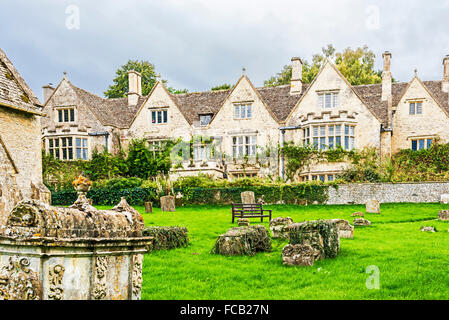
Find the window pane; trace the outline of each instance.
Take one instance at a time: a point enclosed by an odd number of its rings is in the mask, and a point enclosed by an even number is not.
[[[425,149],[424,148],[424,141],[425,143],[424,139],[420,139],[419,142],[419,150]]]
[[[328,128],[329,132],[329,136],[333,136],[334,134],[334,126],[329,126]]]
[[[330,149],[333,149],[334,147],[334,137],[329,137],[328,141],[330,142],[328,144]]]
[[[252,136],[251,138],[251,142],[252,144],[256,144],[256,136]]]
[[[58,118],[59,122],[63,122],[63,114],[62,110],[58,110]]]
[[[427,139],[427,149],[431,148],[432,143],[432,139]]]
[[[76,158],[78,159],[82,159],[82,155],[81,148],[76,148]]]
[[[83,159],[86,160],[88,159],[87,153],[87,149],[83,149]]]
[[[416,151],[417,149],[417,140],[412,140],[412,150]]]
[[[409,111],[410,115],[414,115],[415,113],[415,103],[410,103],[410,109]]]
[[[82,139],[82,143],[83,147],[87,148],[87,139]]]
[[[162,123],[162,113],[161,111],[157,111],[157,123]]]
[[[67,139],[66,138],[62,138],[62,147],[66,147],[66,145],[67,141],[66,143]]]
[[[60,154],[59,149],[55,149],[55,158],[60,159]]]
[[[350,150],[353,150],[354,148],[354,137],[350,137]]]
[[[243,155],[243,146],[239,146],[238,149],[238,155],[240,155],[238,156]]]
[[[163,111],[163,122],[166,123],[167,123],[168,119],[168,113],[165,109],[165,111]]]
[[[354,126],[350,126],[350,135],[353,136],[354,136],[354,129],[355,127]]]
[[[70,121],[73,121],[71,122],[75,121],[74,109],[70,109]]]
[[[156,123],[156,112],[154,111],[151,112],[152,116],[152,123]]]
[[[320,129],[320,136],[325,136],[326,134],[326,127],[325,126],[321,126]]]
[[[252,105],[248,105],[247,108],[247,117],[250,118],[252,117]]]
[[[63,156],[63,160],[67,160],[67,149],[63,149],[62,152]]]
[[[245,136],[245,143],[248,144],[250,143],[250,137],[249,136]]]
[[[320,140],[320,149],[323,150],[325,149],[326,139],[325,137],[321,137]]]
[[[235,113],[234,117],[236,118],[240,118],[240,108],[239,106],[235,106]]]
[[[238,144],[241,145],[243,144],[243,136],[239,136],[241,137],[238,137]]]
[[[336,142],[336,146],[341,146],[341,138],[342,137],[338,136],[334,139],[336,139],[335,144]]]
[[[233,137],[233,144],[236,145],[237,143],[237,137]]]
[[[71,148],[72,144],[72,138],[70,138],[72,137],[68,138],[68,146],[70,146]]]
[[[58,139],[54,139],[55,145],[55,147],[59,147],[59,139],[57,138]]]
[[[313,128],[313,135],[314,137],[318,136],[318,128],[319,127],[315,126]]]
[[[234,158],[237,157],[237,147],[235,146],[233,146],[233,156]]]
[[[346,136],[345,139],[345,149],[348,150],[349,150],[349,137]]]
[[[324,96],[325,95],[322,94],[318,95],[318,104],[319,108],[323,108],[324,106]]]
[[[422,103],[417,103],[416,106],[416,114],[422,114]]]
[[[68,122],[69,120],[69,111],[68,109],[64,109],[64,122]]]
[[[324,175],[320,175],[319,177],[320,181],[325,182],[325,176]]]
[[[337,93],[334,93],[333,96],[333,107],[338,107],[339,105],[339,99],[338,99],[339,97]]]
[[[313,144],[315,148],[318,148],[318,138],[313,138]]]
[[[345,125],[345,135],[349,135],[349,126],[347,125]]]
[[[340,135],[341,133],[341,125],[337,125],[336,128],[336,135]]]
[[[325,94],[325,107],[327,108],[331,108],[331,100],[332,96],[329,92],[328,94]]]
[[[76,146],[79,147],[81,146],[81,138],[76,138]]]
[[[52,148],[53,148],[53,139],[49,139],[49,147]]]
[[[328,181],[333,181],[334,180],[334,176],[332,175],[328,175]]]

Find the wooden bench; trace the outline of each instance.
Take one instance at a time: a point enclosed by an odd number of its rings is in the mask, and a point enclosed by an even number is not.
[[[234,223],[235,218],[251,218],[260,217],[262,223],[264,217],[268,217],[270,222],[271,220],[272,210],[267,210],[263,209],[263,205],[261,203],[245,204],[240,204],[232,203],[232,223]],[[267,212],[267,214],[263,213]]]

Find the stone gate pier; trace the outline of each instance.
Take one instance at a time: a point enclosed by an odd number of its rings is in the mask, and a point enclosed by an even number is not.
[[[25,200],[18,203],[9,214],[6,225],[0,227],[0,299],[54,300],[93,299],[140,299],[142,282],[142,269],[143,255],[152,241],[152,237],[143,237],[142,232],[144,225],[142,216],[123,199],[117,206],[110,210],[101,211],[91,206],[85,195],[81,195],[71,208],[53,207],[43,202],[32,200]]]

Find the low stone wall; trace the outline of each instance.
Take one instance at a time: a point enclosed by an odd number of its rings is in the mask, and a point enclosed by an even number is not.
[[[341,204],[365,204],[367,200],[372,199],[378,200],[381,203],[433,203],[440,202],[441,194],[449,193],[449,182],[429,182],[427,183],[400,183],[396,184],[388,183],[358,184],[339,185],[338,188],[329,187],[328,191],[329,197],[326,204],[338,205]]]

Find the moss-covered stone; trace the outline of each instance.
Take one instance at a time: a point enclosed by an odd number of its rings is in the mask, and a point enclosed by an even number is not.
[[[226,233],[219,236],[211,253],[230,256],[239,255],[249,255],[251,256],[258,252],[267,252],[271,251],[271,240],[267,230],[264,226],[256,225],[257,226],[243,227],[237,227],[229,229]]]
[[[313,248],[315,260],[330,258],[334,258],[337,256],[340,249],[340,240],[338,232],[338,227],[336,221],[326,220],[319,220],[315,221],[311,221],[293,224],[287,227],[289,231],[289,244],[308,244]]]
[[[151,227],[146,227],[142,232],[143,236],[149,236],[154,238],[152,244],[150,248],[151,251],[156,250],[169,250],[175,248],[188,246],[189,242],[188,229],[184,227],[172,226],[153,226]]]

